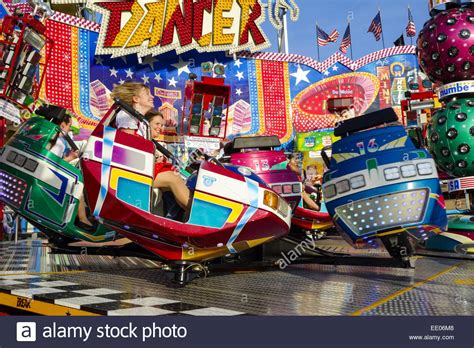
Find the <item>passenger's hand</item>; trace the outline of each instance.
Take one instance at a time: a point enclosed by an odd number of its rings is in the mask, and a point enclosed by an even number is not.
[[[78,158],[79,156],[79,152],[77,149],[76,151],[72,151],[63,159],[68,162],[69,162],[73,160]]]

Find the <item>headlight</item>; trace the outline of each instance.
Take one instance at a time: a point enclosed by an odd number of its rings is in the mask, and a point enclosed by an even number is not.
[[[391,180],[396,180],[400,178],[400,174],[399,169],[398,167],[392,167],[384,170],[384,175],[386,180],[390,181]]]
[[[432,163],[426,162],[424,163],[417,164],[418,173],[421,175],[429,175],[433,174],[433,170],[431,164]]]
[[[336,188],[338,193],[344,193],[349,191],[350,189],[349,181],[347,180],[343,180],[341,181],[336,183]]]
[[[363,175],[360,175],[350,178],[350,181],[352,189],[357,189],[365,186],[365,180]]]
[[[324,197],[328,199],[334,197],[336,194],[336,190],[335,185],[331,184],[332,185],[328,185],[323,188],[323,193]]]
[[[273,192],[266,190],[264,192],[264,196],[263,203],[267,206],[273,208],[271,209],[277,210],[278,208],[279,199],[278,195]]]
[[[405,165],[401,166],[401,171],[402,175],[404,178],[413,177],[417,175],[417,173],[415,165],[409,164],[411,165]]]

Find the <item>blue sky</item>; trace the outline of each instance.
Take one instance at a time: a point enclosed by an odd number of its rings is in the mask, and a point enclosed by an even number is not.
[[[320,48],[321,60],[325,59],[338,50],[347,24],[347,16],[352,12],[351,28],[354,60],[372,52],[382,49],[382,41],[375,41],[373,34],[366,32],[377,11],[377,6],[381,8],[382,21],[386,47],[393,46],[393,41],[403,33],[408,22],[407,6],[410,5],[416,26],[417,34],[429,17],[428,10],[428,0],[300,0],[295,0],[300,9],[300,16],[297,22],[288,21],[289,49],[290,53],[299,54],[317,59],[317,50],[315,28],[316,21],[328,34],[335,28],[339,31],[340,36],[337,42]],[[273,46],[267,51],[277,51],[276,31],[267,20],[263,27]],[[410,45],[410,39],[405,36],[405,43]],[[350,50],[346,53],[350,58]]]

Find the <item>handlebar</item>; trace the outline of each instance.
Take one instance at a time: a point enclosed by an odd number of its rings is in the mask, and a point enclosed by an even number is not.
[[[132,116],[138,119],[139,121],[144,122],[145,120],[144,116],[140,113],[134,109],[129,105],[118,98],[114,98],[114,102],[127,112]]]
[[[61,129],[60,128],[60,132],[63,136],[73,152],[78,151],[79,149],[75,142],[70,137],[70,136]]]
[[[326,153],[326,151],[331,149],[333,147],[331,146],[325,146],[321,151],[321,157],[322,157],[325,164],[327,168],[329,168],[330,162],[329,156]]]

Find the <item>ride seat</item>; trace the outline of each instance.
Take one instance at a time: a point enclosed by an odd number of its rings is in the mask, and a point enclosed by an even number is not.
[[[162,191],[158,188],[152,188],[151,205],[151,213],[158,216],[164,216],[164,206],[163,195]]]

